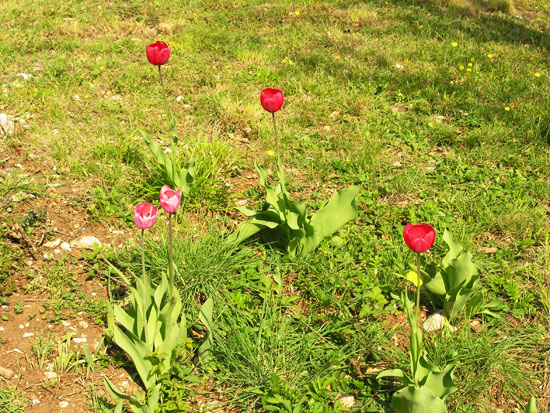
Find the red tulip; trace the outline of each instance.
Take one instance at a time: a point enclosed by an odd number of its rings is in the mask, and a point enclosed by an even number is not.
[[[139,203],[134,209],[134,222],[137,227],[141,229],[146,229],[151,228],[155,224],[158,214],[158,209],[152,205],[147,203]]]
[[[148,59],[151,64],[158,66],[165,64],[169,60],[170,54],[170,50],[166,43],[161,41],[156,42],[146,46],[146,54]]]
[[[168,185],[164,185],[161,189],[160,194],[160,202],[161,206],[164,210],[166,212],[170,214],[175,212],[179,207],[181,200],[182,195],[182,191],[180,190],[175,191],[171,189]]]
[[[273,113],[281,109],[284,101],[282,90],[270,88],[265,88],[261,93],[260,99],[262,107],[267,111]]]
[[[421,224],[415,225],[408,223],[404,228],[403,234],[404,240],[408,247],[413,251],[417,253],[422,253],[427,251],[431,248],[434,243],[435,239],[435,231],[433,227],[427,224]]]

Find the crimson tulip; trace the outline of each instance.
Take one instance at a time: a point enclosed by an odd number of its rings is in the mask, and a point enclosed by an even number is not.
[[[134,222],[136,226],[140,229],[146,229],[151,228],[155,224],[158,214],[158,209],[152,205],[147,203],[139,203],[134,209]]]
[[[174,213],[179,207],[181,200],[182,194],[182,190],[173,191],[168,185],[164,185],[161,189],[160,194],[160,202],[161,206],[164,210],[166,212],[170,214]]]
[[[168,62],[171,53],[170,49],[165,42],[157,41],[157,42],[150,44],[146,47],[146,54],[148,59],[151,64],[158,66],[162,65]]]
[[[260,101],[263,108],[267,111],[272,113],[276,112],[281,109],[282,105],[283,105],[284,99],[282,91],[278,89],[266,88],[261,92]]]
[[[431,225],[427,224],[420,224],[414,225],[409,223],[404,227],[403,236],[404,240],[407,246],[413,251],[420,254],[427,251],[431,248],[434,243],[435,239],[435,230]]]

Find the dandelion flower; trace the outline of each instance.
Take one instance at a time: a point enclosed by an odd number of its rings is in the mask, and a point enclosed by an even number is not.
[[[341,60],[341,56],[335,56],[335,59],[339,60],[340,58]]]
[[[491,59],[495,56],[492,54],[488,54],[488,58]]]
[[[473,66],[472,63],[468,63],[468,67],[472,67]]]
[[[452,42],[451,46],[452,44],[452,47],[457,47],[458,45],[458,43],[456,42]]]
[[[298,16],[300,15],[300,11],[295,11],[295,15]]]
[[[471,72],[471,68],[467,68],[466,70],[467,72]]]
[[[470,62],[474,62],[475,60],[475,59],[473,56],[470,60],[472,61]]]
[[[535,75],[535,77],[541,77],[541,73],[540,72],[536,72]]]
[[[275,152],[273,150],[269,150],[266,152],[268,156],[273,157],[275,156]]]
[[[507,106],[503,109],[506,111],[510,111],[510,107],[508,106]]]
[[[425,26],[422,25],[419,25],[418,28],[421,29]]]
[[[417,287],[418,277],[417,273],[413,271],[409,271],[406,275],[406,279],[412,283],[413,285]],[[420,287],[423,283],[421,279],[420,278]]]
[[[463,65],[460,65],[459,67],[459,71],[460,69],[461,71],[465,69]]]

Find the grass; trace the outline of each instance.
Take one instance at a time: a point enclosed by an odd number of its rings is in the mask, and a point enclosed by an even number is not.
[[[37,153],[46,180],[87,183],[82,202],[91,220],[102,225],[131,225],[131,207],[141,201],[156,202],[161,182],[152,157],[137,131],[143,128],[160,142],[165,141],[166,119],[156,70],[145,61],[145,45],[159,39],[168,42],[173,56],[163,69],[169,105],[176,117],[181,151],[198,156],[197,182],[185,204],[175,243],[179,287],[191,309],[211,296],[218,298],[215,310],[218,335],[214,370],[196,372],[211,380],[224,399],[252,409],[285,408],[285,402],[296,402],[306,411],[331,411],[337,393],[352,393],[363,409],[386,409],[393,387],[384,387],[366,374],[369,369],[407,362],[390,337],[403,337],[393,294],[408,288],[403,277],[414,259],[400,239],[404,222],[430,222],[441,235],[446,228],[475,256],[486,296],[503,300],[507,307],[498,322],[485,319],[482,334],[474,333],[465,322],[453,341],[429,335],[430,357],[437,361],[456,360],[459,391],[450,398],[449,411],[466,412],[521,408],[531,394],[542,398],[539,373],[543,375],[549,317],[548,241],[550,93],[548,4],[531,0],[325,1],[287,0],[266,3],[251,0],[182,2],[167,0],[127,3],[112,0],[91,4],[72,1],[42,3],[8,0],[1,18],[0,49],[1,111],[27,120],[1,144],[2,154],[28,163]],[[250,205],[263,199],[255,178],[247,178],[255,160],[268,165],[267,151],[273,148],[270,118],[258,103],[263,87],[281,87],[286,101],[278,116],[284,163],[292,195],[314,208],[336,190],[349,185],[361,186],[359,218],[321,245],[315,256],[293,261],[253,243],[245,252],[225,248],[221,234],[230,231],[232,221],[245,219],[233,212],[234,200],[246,197]],[[54,311],[89,309],[99,319],[104,309],[83,303],[66,262],[58,262],[41,288],[52,294],[48,304]],[[147,269],[156,278],[167,266],[166,244],[160,219],[147,242]],[[0,284],[19,272],[20,255],[12,250],[7,229],[2,227],[0,244]],[[25,178],[1,176],[0,201],[8,194],[36,191]],[[117,254],[116,264],[139,275],[139,248]],[[426,263],[439,260],[446,251],[438,239]],[[272,336],[259,332],[262,320]],[[93,405],[105,404],[94,392]]]

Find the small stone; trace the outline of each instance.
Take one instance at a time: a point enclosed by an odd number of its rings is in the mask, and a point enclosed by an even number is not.
[[[48,261],[52,261],[53,259],[54,258],[52,253],[48,252],[43,255],[43,258]]]
[[[23,325],[28,328],[29,326],[30,328],[30,323],[28,322]]]
[[[88,328],[89,325],[88,324],[86,321],[80,321],[79,324],[79,326],[85,329]]]
[[[64,327],[69,327],[71,325],[70,322],[66,321],[67,320],[62,320],[61,322]]]
[[[493,254],[497,252],[497,248],[495,247],[484,247],[480,248],[480,251],[487,254]]]
[[[17,73],[16,76],[22,77],[25,81],[29,79],[31,75],[25,73],[19,72],[21,73]]]
[[[44,375],[48,380],[55,379],[57,378],[57,373],[52,371],[46,371],[45,370]]]
[[[100,247],[103,245],[102,244],[98,238],[94,236],[82,236],[74,240],[70,243],[70,246],[74,248],[87,249],[93,250],[95,246],[96,247]]]
[[[13,117],[4,113],[0,113],[0,134],[11,135],[14,131],[14,126]]]
[[[397,161],[395,161],[392,165],[396,167],[398,167],[402,166],[401,162]]]
[[[470,323],[470,326],[473,331],[477,333],[481,332],[482,326],[481,320],[477,319],[473,319]]]
[[[59,403],[59,407],[61,408],[65,408],[69,406],[69,403],[66,401],[62,401]]]
[[[0,332],[1,332],[5,331],[4,327],[0,327]]]
[[[445,318],[442,314],[438,313],[433,313],[435,314],[430,315],[423,323],[422,325],[425,331],[438,331],[444,328],[445,325],[447,320]]]
[[[61,239],[60,238],[56,239],[56,240],[44,243],[44,246],[48,248],[54,248],[58,247],[61,243]]]
[[[9,353],[13,353],[24,354],[23,351],[19,350],[21,349],[15,348],[12,350],[7,352],[9,355]]]
[[[40,402],[40,400],[36,399],[32,399],[32,404],[35,405],[39,404]]]
[[[29,267],[33,265],[35,263],[31,260],[29,260],[25,262],[28,267],[29,265]]]
[[[73,337],[73,342],[77,343],[78,344],[79,344],[87,342],[87,338],[84,337],[80,338],[75,337],[74,339]]]
[[[60,254],[61,253],[61,249],[57,248],[54,250],[55,255],[56,254]]]
[[[339,401],[344,407],[348,408],[352,408],[355,402],[355,397],[351,394],[338,394],[336,397],[336,401]]]
[[[8,380],[14,377],[15,373],[15,372],[10,369],[2,367],[0,367],[0,376]]]
[[[21,329],[25,328],[26,327],[22,324],[20,324],[19,327]]]
[[[31,337],[35,335],[35,333],[30,332],[26,332],[25,334],[24,332],[23,338],[26,338]]]
[[[62,250],[70,252],[71,251],[71,247],[69,243],[65,242],[64,242],[62,243],[61,243],[60,247]]]

